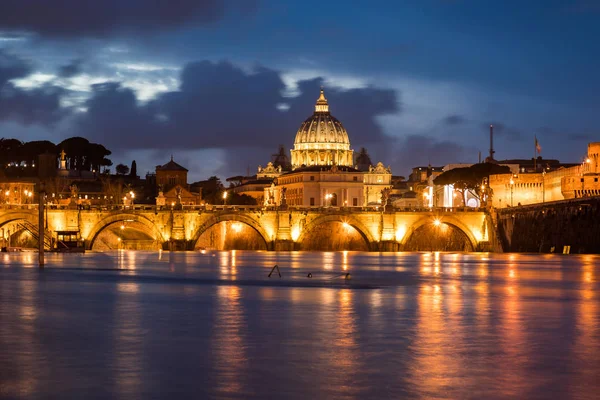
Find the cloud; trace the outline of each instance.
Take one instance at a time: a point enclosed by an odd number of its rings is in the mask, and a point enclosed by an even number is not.
[[[298,97],[284,97],[285,85],[278,71],[262,67],[247,72],[228,62],[215,63],[203,61],[188,64],[182,69],[179,90],[159,94],[154,100],[141,104],[132,90],[114,82],[93,85],[92,94],[86,103],[87,112],[78,116],[76,123],[75,132],[84,132],[93,140],[100,141],[111,148],[136,148],[157,149],[164,148],[166,142],[172,148],[190,149],[223,148],[233,149],[247,147],[273,149],[280,143],[291,147],[296,132],[302,121],[311,115],[323,80],[320,78],[298,82],[299,93]],[[333,114],[342,121],[348,130],[354,146],[385,141],[386,136],[376,121],[377,116],[400,111],[395,91],[370,87],[358,89],[327,88],[326,92]],[[282,112],[277,106],[285,102],[290,108]]]
[[[460,115],[454,114],[455,115],[450,115],[446,117],[442,120],[445,125],[452,126],[461,125],[467,122],[467,119]]]
[[[500,122],[492,122],[490,123],[485,123],[481,124],[482,129],[489,129],[489,125],[493,125],[494,136],[501,137],[511,140],[519,140],[523,138],[523,132],[520,130],[513,127],[510,127]]]
[[[574,134],[570,134],[566,135],[569,140],[574,141],[580,141],[593,142],[595,138],[595,136],[590,134],[580,133],[572,133]]]
[[[77,37],[81,36],[102,37],[124,32],[145,33],[171,28],[177,28],[189,23],[210,23],[222,19],[229,9],[236,9],[242,12],[251,12],[256,6],[256,1],[236,0],[177,0],[168,2],[140,0],[111,0],[93,1],[71,0],[33,0],[29,1],[13,0],[3,0],[0,4],[0,30],[34,32],[44,36],[61,37]]]
[[[27,90],[16,86],[11,80],[27,77],[31,72],[30,66],[21,59],[0,50],[0,121],[15,121],[25,125],[36,124],[51,125],[60,120],[68,113],[68,109],[62,108],[60,101],[66,90],[48,84],[31,90]]]
[[[31,68],[27,63],[15,56],[0,49],[0,89],[10,80],[24,77],[30,74]]]
[[[61,77],[66,78],[70,78],[81,73],[82,71],[82,64],[83,64],[82,60],[78,59],[74,60],[69,64],[65,65],[59,67],[59,71],[58,75]]]
[[[448,140],[439,140],[432,137],[421,135],[408,135],[397,142],[396,158],[392,163],[400,168],[398,173],[405,173],[414,167],[431,164],[433,166],[443,166],[450,163],[475,163],[478,159],[478,151],[475,147],[467,146]]]

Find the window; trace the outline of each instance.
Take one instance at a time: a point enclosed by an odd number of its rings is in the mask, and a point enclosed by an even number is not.
[[[310,181],[314,181],[314,176],[310,176]]]
[[[353,206],[358,206],[358,198],[354,197],[353,200]]]
[[[581,178],[581,183],[585,182],[584,181],[584,178]]]
[[[353,179],[353,181],[358,181],[358,177],[356,176],[354,176]]]
[[[598,178],[596,178],[598,177],[594,178],[594,182],[598,182]]]
[[[315,204],[315,200],[312,196],[310,199],[310,206],[314,206]]]

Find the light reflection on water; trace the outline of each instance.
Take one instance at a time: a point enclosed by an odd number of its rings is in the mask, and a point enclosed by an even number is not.
[[[35,254],[4,254],[0,260],[0,398],[48,397],[129,398],[155,397],[282,398],[595,398],[600,386],[600,288],[597,256],[574,256],[419,253],[302,252],[286,253],[237,251],[194,253],[120,251],[79,255],[47,254],[48,268],[40,273],[35,266]],[[266,277],[275,263],[280,266],[282,277]],[[344,280],[345,272],[351,272],[351,281]]]

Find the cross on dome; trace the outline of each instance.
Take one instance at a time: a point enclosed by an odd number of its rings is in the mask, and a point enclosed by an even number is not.
[[[323,87],[321,87],[319,99],[318,97],[315,107],[315,112],[329,112],[329,108],[327,100],[325,97]]]

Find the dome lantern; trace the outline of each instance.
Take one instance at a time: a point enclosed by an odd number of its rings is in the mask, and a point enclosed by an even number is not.
[[[327,100],[325,97],[323,88],[321,86],[320,95],[315,106],[315,112],[329,112],[329,108]]]

